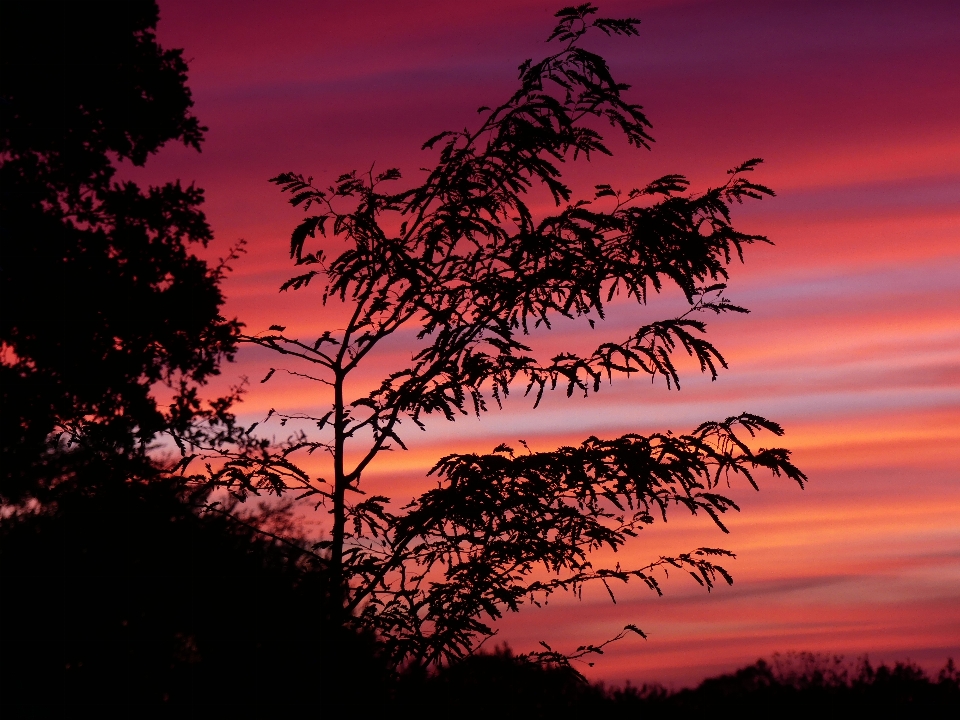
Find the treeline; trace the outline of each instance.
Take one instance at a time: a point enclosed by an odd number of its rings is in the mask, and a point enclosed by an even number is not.
[[[614,717],[661,718],[720,716],[753,717],[808,717],[813,713],[873,713],[880,718],[902,713],[921,713],[926,717],[952,717],[960,705],[960,677],[951,659],[934,678],[910,662],[874,667],[865,659],[852,668],[838,670],[837,659],[805,654],[787,657],[802,664],[801,669],[785,670],[763,659],[729,674],[709,678],[695,687],[671,692],[659,685],[612,687],[584,682],[567,669],[538,666],[503,652],[472,657],[457,666],[401,688],[407,707],[413,707],[411,690],[421,698],[421,708],[432,711],[456,708],[460,718],[488,718],[493,716],[541,718],[594,716],[600,712],[612,712]]]

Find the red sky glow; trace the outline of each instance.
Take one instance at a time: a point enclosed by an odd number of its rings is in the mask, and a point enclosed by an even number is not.
[[[649,634],[614,645],[586,674],[609,682],[686,684],[778,652],[802,650],[870,656],[871,660],[911,659],[931,669],[960,654],[960,204],[960,13],[955,2],[645,1],[599,3],[603,15],[641,17],[640,37],[596,43],[653,122],[653,151],[630,150],[570,171],[578,189],[602,182],[632,188],[667,173],[684,173],[697,189],[723,181],[727,169],[751,157],[764,157],[757,179],[777,190],[777,197],[735,208],[735,219],[746,231],[764,233],[776,244],[749,248],[744,265],[733,265],[728,296],[752,314],[711,320],[709,334],[731,364],[714,383],[686,365],[680,392],[639,380],[615,383],[587,399],[553,394],[536,410],[519,393],[480,419],[429,420],[427,433],[407,429],[411,450],[391,453],[370,469],[368,486],[405,499],[429,484],[424,473],[441,455],[526,440],[535,450],[628,432],[689,431],[702,421],[750,411],[779,421],[810,484],[804,491],[782,480],[764,478],[760,494],[745,486],[730,490],[742,508],[725,536],[705,521],[676,518],[653,527],[619,560],[625,565],[703,545],[732,549],[735,584],[706,593],[687,578],[671,578],[661,599],[637,585],[620,588],[615,606],[601,587],[505,618],[495,641],[530,650],[541,639],[561,649],[607,638],[631,621]],[[318,292],[277,293],[291,271],[288,236],[300,215],[266,179],[281,171],[299,171],[325,182],[350,169],[398,166],[411,181],[433,156],[418,149],[428,136],[475,122],[477,106],[492,104],[511,93],[520,61],[543,54],[557,4],[525,0],[473,2],[161,0],[160,42],[185,49],[197,114],[209,130],[202,154],[170,146],[134,175],[150,182],[175,177],[204,187],[218,254],[239,237],[250,245],[226,284],[228,310],[257,332],[279,322],[306,336],[335,325],[337,309],[321,307]],[[277,360],[259,349],[245,348],[223,380],[248,375],[255,383],[240,410],[244,421],[260,420],[269,408],[309,411],[323,402],[312,386],[279,374],[265,386],[256,383]],[[410,353],[399,340],[379,355],[364,380],[373,381],[406,361]],[[585,326],[560,323],[552,336],[533,338],[545,348],[585,343]],[[637,319],[635,308],[616,303],[602,332],[618,335]],[[645,319],[670,316],[683,300],[669,292],[642,311]]]

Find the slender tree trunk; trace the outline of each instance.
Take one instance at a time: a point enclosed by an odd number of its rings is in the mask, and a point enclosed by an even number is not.
[[[336,374],[334,388],[335,395],[334,402],[334,503],[332,541],[330,562],[331,586],[337,597],[334,601],[333,611],[342,614],[344,602],[343,548],[346,516],[345,509],[345,487],[346,483],[344,467],[345,423],[345,411],[343,391],[343,374],[338,370]],[[339,616],[336,621],[342,621]]]

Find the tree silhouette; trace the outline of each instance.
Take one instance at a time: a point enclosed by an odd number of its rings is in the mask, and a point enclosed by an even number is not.
[[[404,444],[399,427],[406,421],[423,428],[426,415],[478,415],[521,383],[537,405],[547,390],[565,389],[567,395],[598,392],[602,380],[641,374],[680,387],[673,353],[684,350],[714,379],[727,362],[705,337],[704,313],[747,312],[723,298],[728,266],[748,245],[769,240],[733,228],[730,206],[774,193],[747,178],[760,161],[752,159],[731,170],[724,184],[696,195],[681,175],[668,175],[636,189],[623,191],[601,183],[590,199],[576,199],[561,175],[563,163],[612,153],[599,130],[607,123],[635,149],[648,148],[650,123],[600,56],[581,45],[587,32],[635,36],[639,20],[598,18],[591,4],[562,9],[550,40],[562,45],[554,55],[519,65],[519,89],[498,107],[481,109],[478,129],[439,133],[422,146],[439,154],[425,181],[407,189],[389,190],[401,177],[399,170],[343,174],[326,189],[300,174],[283,173],[272,180],[309,214],[292,233],[290,254],[302,271],[280,288],[298,291],[321,281],[323,303],[342,303],[349,317],[344,326],[307,341],[287,334],[283,325],[243,339],[314,367],[279,368],[318,382],[331,406],[321,416],[280,414],[280,422],[314,423],[320,438],[298,433],[280,447],[222,454],[209,477],[239,494],[294,491],[317,498],[330,515],[330,535],[317,545],[343,592],[343,621],[376,630],[398,663],[436,664],[462,657],[493,632],[489,621],[562,590],[578,593],[585,583],[640,582],[660,593],[659,569],[682,568],[709,589],[719,577],[732,581],[717,559],[732,556],[726,549],[700,548],[633,568],[593,566],[593,551],[620,548],[675,505],[709,517],[724,531],[721,515],[738,506],[717,488],[728,476],[742,476],[756,489],[755,471],[761,469],[804,483],[785,448],[753,449],[747,441],[764,431],[783,434],[778,424],[749,413],[702,424],[689,434],[628,434],[609,441],[590,436],[580,446],[521,453],[504,444],[485,455],[455,454],[442,458],[431,471],[439,485],[403,507],[362,491],[362,475],[382,452]],[[534,328],[550,329],[557,318],[581,319],[594,326],[617,295],[642,305],[668,285],[679,287],[690,306],[681,316],[641,325],[629,337],[588,350],[538,358],[524,339]],[[383,342],[406,328],[413,360],[368,392],[350,397],[350,378]],[[332,478],[313,477],[298,465],[297,452],[329,452]],[[564,663],[603,649],[589,644],[567,654],[545,647],[539,659]],[[557,212],[537,218],[527,198],[544,190]]]
[[[73,716],[85,707],[98,714],[129,716],[164,708],[189,717],[196,711],[290,713],[362,684],[366,696],[376,698],[384,668],[369,638],[341,637],[336,658],[324,652],[330,637],[343,631],[325,624],[328,613],[304,618],[259,609],[326,605],[330,594],[324,565],[297,536],[281,506],[239,517],[230,506],[214,506],[208,488],[190,488],[150,446],[163,433],[213,446],[239,437],[229,410],[234,396],[203,402],[201,387],[235,351],[240,324],[221,317],[223,276],[239,248],[213,267],[191,252],[213,238],[201,208],[203,190],[173,182],[143,190],[132,182],[116,182],[118,159],[141,165],[167,141],[178,140],[199,150],[204,130],[191,111],[192,101],[181,51],[160,48],[154,34],[159,12],[154,1],[71,2],[0,3],[0,267],[3,317],[0,321],[3,475],[0,491],[0,690],[6,716]],[[224,692],[240,677],[271,677],[283,665],[285,685],[264,683],[245,693]],[[360,680],[331,672],[331,659],[359,671]]]
[[[0,30],[2,134],[0,138],[0,268],[3,308],[0,329],[4,474],[0,500],[17,502],[68,475],[69,450],[96,450],[116,464],[122,456],[151,467],[144,448],[162,431],[170,426],[189,436],[189,426],[199,415],[220,424],[228,421],[229,399],[203,407],[197,390],[235,350],[239,323],[222,319],[220,281],[233,252],[221,265],[212,267],[191,252],[190,245],[206,246],[213,236],[202,212],[203,190],[174,181],[144,190],[131,181],[115,182],[118,159],[141,165],[167,141],[178,140],[199,150],[204,130],[190,111],[192,101],[181,51],[164,49],[156,43],[157,5],[152,2],[53,2],[3,3]],[[152,388],[166,382],[174,398],[168,410],[159,405]]]

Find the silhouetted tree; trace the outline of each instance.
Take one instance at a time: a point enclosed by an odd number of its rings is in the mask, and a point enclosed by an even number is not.
[[[730,205],[774,194],[746,178],[760,160],[736,166],[722,186],[691,194],[684,176],[669,175],[625,192],[603,183],[589,199],[577,199],[562,178],[562,163],[611,152],[599,130],[607,122],[634,148],[648,148],[650,123],[600,56],[581,45],[586,32],[636,36],[638,20],[596,18],[594,6],[564,8],[550,40],[562,45],[554,55],[520,65],[520,88],[500,106],[479,109],[482,119],[477,129],[442,132],[423,145],[440,151],[437,163],[421,184],[395,191],[386,189],[401,177],[399,170],[344,174],[326,189],[293,172],[272,179],[310,214],[293,230],[290,254],[303,271],[280,288],[297,290],[321,280],[323,301],[343,304],[346,320],[314,339],[292,337],[280,325],[245,339],[314,368],[284,369],[316,380],[331,405],[321,416],[281,415],[281,422],[314,423],[326,436],[296,435],[283,447],[222,456],[211,477],[239,493],[293,489],[321,500],[330,516],[330,536],[319,544],[343,590],[343,621],[373,629],[387,642],[396,662],[426,665],[462,657],[492,631],[488,621],[563,589],[577,593],[585,583],[638,580],[659,593],[658,569],[682,568],[708,588],[729,574],[713,560],[732,555],[723,549],[700,548],[634,568],[593,566],[592,551],[620,548],[674,505],[709,516],[724,531],[720,515],[737,506],[717,488],[729,475],[741,475],[756,488],[753,472],[760,468],[802,483],[805,477],[782,448],[754,449],[746,441],[761,431],[783,434],[779,425],[750,413],[702,424],[689,434],[626,435],[608,441],[591,436],[579,446],[522,454],[503,444],[487,455],[448,455],[432,469],[440,484],[400,509],[386,497],[363,495],[362,474],[381,453],[404,443],[399,432],[404,420],[422,428],[425,415],[480,415],[491,397],[498,404],[521,381],[538,404],[545,391],[560,386],[569,394],[597,392],[603,379],[640,373],[680,386],[672,354],[681,348],[714,378],[726,362],[704,336],[703,313],[747,312],[723,298],[728,264],[748,245],[768,239],[739,231],[731,224]],[[523,338],[535,328],[551,328],[557,318],[605,320],[607,304],[620,294],[642,306],[668,284],[680,288],[690,306],[681,316],[642,325],[629,336],[583,353],[567,352],[538,359]],[[354,375],[377,347],[402,331],[413,360],[367,393],[352,396]],[[329,452],[332,478],[313,477],[296,464],[296,451]],[[557,206],[556,213],[536,218],[527,196],[541,192]],[[585,646],[570,654],[543,650],[538,657],[562,663],[600,650],[602,646]]]
[[[227,423],[229,399],[201,408],[197,390],[234,353],[239,324],[219,316],[223,300],[219,284],[227,262],[213,268],[190,251],[191,244],[205,246],[213,237],[201,209],[203,190],[173,182],[143,190],[134,181],[115,182],[118,160],[140,165],[168,141],[178,140],[199,150],[204,130],[194,116],[181,51],[160,48],[153,33],[159,15],[155,2],[37,2],[3,3],[0,27],[0,293],[3,480],[0,499],[10,502],[32,495],[63,477],[72,456],[67,449],[103,452],[114,464],[124,457],[150,467],[143,451],[160,431],[172,427],[189,436],[191,421],[202,415],[215,424]],[[174,398],[169,409],[159,406],[151,388],[165,382]]]

